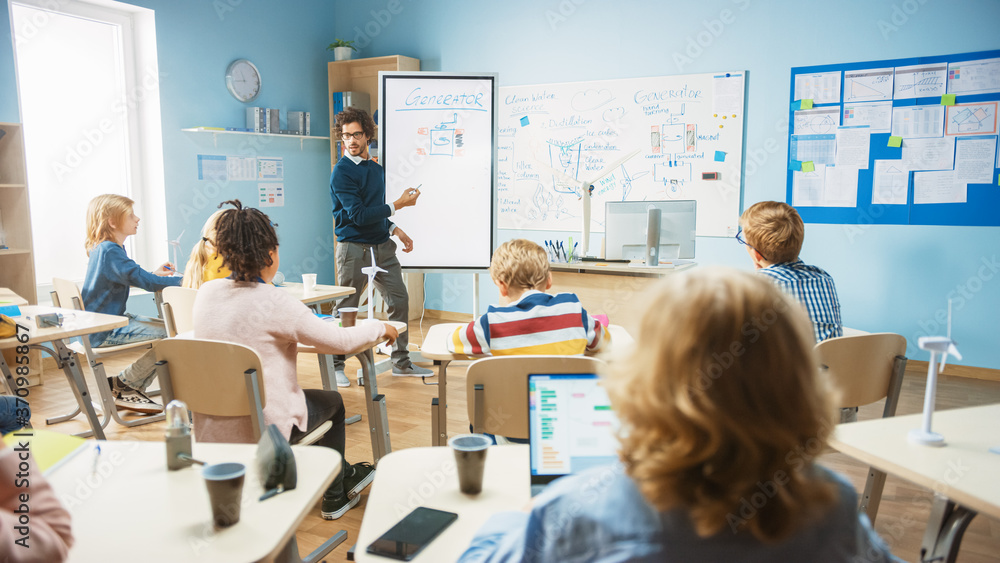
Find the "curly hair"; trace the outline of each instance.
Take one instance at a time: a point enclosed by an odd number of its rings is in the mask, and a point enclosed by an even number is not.
[[[226,267],[231,270],[233,279],[237,281],[256,281],[262,271],[273,263],[268,253],[278,247],[278,240],[276,232],[268,216],[256,208],[244,208],[239,200],[231,200],[219,204],[220,208],[228,203],[236,208],[224,210],[216,222],[216,231],[215,246]]]
[[[506,283],[510,288],[529,290],[533,289],[545,290],[550,272],[548,257],[544,249],[534,242],[524,239],[513,239],[500,245],[494,253],[489,270],[492,279]]]
[[[103,194],[94,198],[89,202],[87,212],[85,246],[88,256],[91,250],[102,242],[113,239],[113,228],[112,223],[121,224],[125,218],[133,210],[134,201],[127,197],[115,194]]]
[[[759,252],[768,261],[775,264],[795,261],[798,257],[804,240],[804,226],[801,217],[793,207],[783,202],[771,201],[763,201],[750,206],[741,216],[739,222],[743,229],[747,243]]]
[[[364,110],[352,107],[348,107],[336,115],[335,135],[336,139],[340,139],[343,132],[343,126],[349,123],[358,123],[362,128],[363,132],[369,141],[375,137],[375,125],[371,116]]]
[[[606,386],[620,421],[621,459],[646,500],[658,510],[679,509],[686,511],[697,533],[704,538],[730,527],[734,533],[745,530],[764,543],[779,542],[826,511],[835,499],[834,486],[815,475],[812,460],[823,451],[833,423],[833,409],[828,393],[820,382],[814,357],[812,329],[803,311],[768,281],[743,271],[707,267],[670,277],[649,297],[633,355],[613,364]]]

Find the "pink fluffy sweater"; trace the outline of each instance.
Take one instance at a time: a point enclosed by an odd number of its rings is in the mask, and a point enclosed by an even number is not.
[[[304,394],[297,380],[296,363],[298,342],[314,347],[321,353],[332,354],[352,353],[372,345],[385,335],[384,323],[374,323],[345,329],[320,319],[308,307],[273,285],[254,282],[237,282],[230,279],[218,279],[206,283],[199,289],[194,305],[193,315],[194,337],[200,339],[221,340],[243,344],[257,351],[262,362],[266,400],[264,411],[265,424],[276,424],[286,438],[290,436],[293,424],[301,430],[306,430],[307,412]],[[195,413],[195,439],[204,442],[253,442],[253,433],[249,417],[223,417],[202,415]]]

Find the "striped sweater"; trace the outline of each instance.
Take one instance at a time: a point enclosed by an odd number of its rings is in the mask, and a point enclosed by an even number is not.
[[[605,327],[597,320],[588,315],[576,295],[569,293],[551,295],[535,290],[524,292],[518,301],[506,306],[490,306],[487,313],[463,327],[456,329],[448,343],[448,350],[454,353],[473,355],[576,355],[599,350],[610,338]]]

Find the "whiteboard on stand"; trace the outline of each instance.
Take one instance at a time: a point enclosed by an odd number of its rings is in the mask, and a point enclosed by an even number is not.
[[[381,71],[379,75],[381,97],[379,101],[379,128],[380,150],[386,177],[386,202],[394,202],[405,190],[419,188],[421,194],[415,206],[401,209],[390,220],[402,229],[415,243],[411,253],[397,252],[402,267],[414,270],[481,270],[489,267],[496,236],[497,105],[498,79],[496,74],[479,73],[401,72]]]

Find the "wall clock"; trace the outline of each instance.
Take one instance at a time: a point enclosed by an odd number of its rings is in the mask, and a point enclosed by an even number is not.
[[[242,102],[247,102],[251,101],[257,97],[261,88],[261,76],[256,66],[248,60],[244,59],[236,59],[228,67],[225,75],[227,87],[231,94],[238,100]]]

